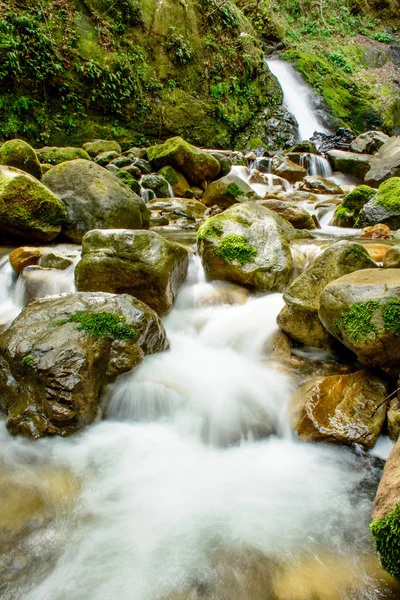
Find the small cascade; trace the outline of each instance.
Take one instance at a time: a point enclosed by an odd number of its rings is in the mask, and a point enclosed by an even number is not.
[[[140,194],[141,198],[144,202],[146,204],[148,203],[155,198],[155,194],[152,190],[141,187]]]
[[[168,197],[170,198],[174,198],[175,196],[172,186],[168,183]]]
[[[306,169],[308,174],[313,176],[317,175],[326,178],[332,177],[332,170],[330,166],[329,161],[325,158],[321,156],[309,153],[305,153],[300,155],[300,166]]]
[[[323,252],[324,248],[316,244],[293,244],[291,247],[291,251],[293,262],[294,273],[293,274],[293,280],[310,266],[319,255]]]

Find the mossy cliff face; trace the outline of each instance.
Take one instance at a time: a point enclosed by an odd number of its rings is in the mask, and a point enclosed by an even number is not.
[[[262,60],[263,53],[254,28],[232,1],[221,4],[215,0],[170,0],[160,3],[155,0],[92,0],[47,0],[39,6],[32,0],[22,3],[12,0],[6,5],[0,5],[0,103],[1,109],[0,138],[22,137],[38,146],[50,142],[58,145],[79,144],[93,138],[112,137],[121,141],[145,142],[146,138],[157,139],[177,134],[197,144],[227,146],[258,110],[266,105],[281,104],[281,92]]]

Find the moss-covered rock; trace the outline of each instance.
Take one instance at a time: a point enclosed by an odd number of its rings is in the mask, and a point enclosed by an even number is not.
[[[249,185],[241,178],[234,174],[229,174],[215,181],[208,185],[202,197],[202,201],[206,206],[210,207],[215,205],[223,209],[228,208],[234,204],[251,200],[259,199],[259,197]]]
[[[93,229],[127,228],[136,229],[149,228],[149,213],[144,203],[138,195],[133,192],[116,176],[93,162],[79,159],[60,164],[56,166],[44,176],[43,183],[59,197],[66,207],[68,216],[63,227],[63,232],[68,239],[75,243],[80,243],[84,234]]]
[[[103,291],[115,293],[129,293],[140,299],[161,315],[170,310],[177,293],[186,276],[188,265],[188,250],[181,245],[167,240],[154,232],[122,230],[111,230],[107,231],[95,230],[88,233],[82,241],[82,258],[76,267],[75,273],[77,289],[81,291]]]
[[[116,172],[116,176],[136,194],[140,197],[141,191],[141,186],[139,182],[128,172],[121,169]]]
[[[161,175],[144,175],[141,181],[141,185],[144,189],[148,189],[154,192],[155,198],[166,198],[170,196],[169,192],[169,188],[168,181]]]
[[[22,140],[14,139],[16,140],[11,140],[3,144],[0,148],[0,164],[17,168],[30,174],[40,181],[42,174],[42,170],[34,149],[28,144]]]
[[[353,227],[355,224],[359,214],[364,205],[376,195],[376,190],[368,186],[362,185],[357,187],[348,194],[344,198],[335,211],[332,222],[332,225],[343,227]]]
[[[299,138],[298,129],[298,125],[295,119],[284,106],[280,106],[281,100],[281,89],[275,91],[273,101],[253,118],[251,122],[245,130],[237,136],[236,143],[237,147],[246,151],[253,151],[260,156],[267,151],[283,150],[293,145]]]
[[[400,228],[400,177],[393,177],[383,182],[379,187],[377,193],[362,207],[355,225],[364,227],[373,225],[382,224],[387,226],[394,230]]]
[[[245,202],[233,206],[222,213],[206,220],[199,229],[197,239],[199,253],[208,278],[238,283],[258,291],[282,291],[288,282],[293,266],[289,242],[301,235],[292,226],[273,212],[254,202]]]
[[[120,155],[118,152],[114,151],[105,151],[95,156],[94,161],[95,162],[101,166],[105,167],[113,160],[119,157]]]
[[[0,392],[2,407],[7,415],[7,426],[12,433],[34,438],[55,434],[65,436],[73,433],[94,421],[98,415],[100,402],[106,385],[114,381],[119,374],[129,371],[142,361],[145,355],[164,350],[168,347],[165,331],[156,313],[143,303],[129,295],[95,294],[78,293],[57,297],[50,297],[30,302],[7,331],[0,336]]]
[[[68,161],[79,159],[91,160],[91,159],[87,152],[81,148],[67,147],[44,147],[44,148],[36,150],[37,157],[41,163],[56,165]]]
[[[173,167],[168,165],[161,169],[158,173],[161,176],[169,183],[176,197],[184,197],[185,192],[191,187],[184,175]]]
[[[364,269],[341,277],[327,285],[321,295],[320,300],[319,316],[326,330],[356,354],[360,361],[368,366],[375,366],[397,370],[400,366],[400,271],[396,269]]]
[[[370,269],[376,266],[363,246],[352,242],[340,241],[327,248],[289,287],[284,296],[286,305],[279,314],[277,320],[280,327],[292,338],[301,343],[311,346],[326,348],[332,345],[332,338],[319,319],[320,299],[321,295],[326,286],[331,282],[346,274],[363,269]]]
[[[210,153],[213,157],[217,159],[220,165],[220,171],[218,175],[218,177],[222,177],[229,174],[231,171],[233,163],[232,162],[231,158],[220,152],[212,151],[210,151]]]
[[[368,449],[374,446],[380,434],[385,421],[387,407],[384,401],[388,392],[388,384],[371,372],[362,370],[355,373],[318,378],[303,385],[296,393],[291,402],[290,409],[290,419],[292,427],[303,441],[320,441],[348,445],[356,443]]]
[[[61,226],[65,221],[67,217],[65,206],[54,194],[31,175],[12,167],[0,166],[0,229],[5,240],[16,239],[28,240],[32,242],[39,241],[49,241],[55,238],[61,231]]]
[[[93,158],[98,156],[99,154],[107,152],[115,152],[119,154],[121,153],[121,146],[116,141],[106,140],[93,140],[95,141],[85,143],[82,147],[84,151],[86,151],[89,156]]]
[[[172,166],[184,173],[190,183],[194,185],[200,184],[205,181],[213,181],[220,171],[220,165],[218,161],[208,153],[193,146],[180,137],[175,137],[158,146],[149,147],[147,152],[149,160],[154,167],[158,169],[168,165]]]

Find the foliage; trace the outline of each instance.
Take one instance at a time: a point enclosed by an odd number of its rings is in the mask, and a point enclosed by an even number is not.
[[[165,42],[165,47],[173,63],[177,65],[184,65],[188,63],[192,60],[193,54],[192,50],[187,44],[183,35],[178,34],[175,27],[170,27],[169,29],[167,38]]]
[[[370,529],[375,541],[376,547],[381,559],[382,565],[392,576],[400,578],[400,503],[397,503],[387,515],[382,519],[373,521],[370,525]]]
[[[34,367],[35,365],[35,360],[33,356],[31,355],[27,355],[22,359],[21,364],[25,366]]]
[[[329,54],[328,59],[335,66],[343,68],[345,72],[349,73],[353,73],[353,68],[348,64],[346,60],[341,53],[337,52],[333,52]]]
[[[136,337],[137,333],[135,329],[126,325],[126,316],[117,314],[105,312],[94,313],[83,311],[78,311],[67,319],[58,321],[54,325],[59,326],[69,323],[79,323],[77,331],[84,331],[94,338],[106,338],[112,340],[124,340]]]

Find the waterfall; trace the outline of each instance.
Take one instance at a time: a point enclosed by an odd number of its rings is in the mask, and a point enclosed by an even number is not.
[[[332,174],[332,170],[329,163],[327,159],[321,156],[309,153],[300,154],[300,166],[304,167],[309,175],[318,175],[328,179]]]
[[[265,59],[270,71],[277,77],[282,89],[284,98],[283,99],[284,104],[289,111],[296,119],[299,126],[299,134],[301,140],[309,139],[315,131],[328,132],[328,131],[319,120],[315,113],[315,109],[312,104],[310,91],[297,72],[291,65],[284,61],[279,59]]]

